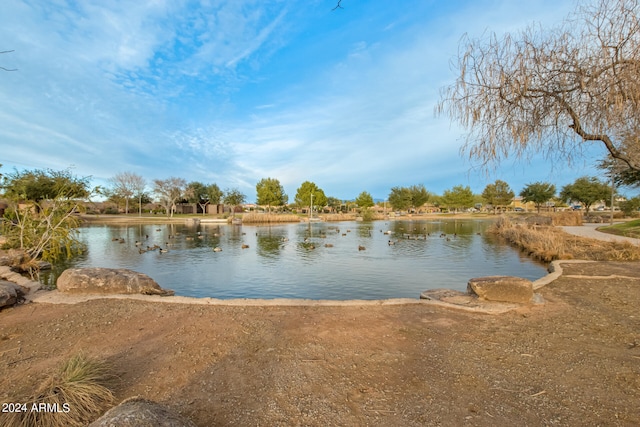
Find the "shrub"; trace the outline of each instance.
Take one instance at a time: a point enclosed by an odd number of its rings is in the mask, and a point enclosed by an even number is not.
[[[90,358],[83,353],[79,353],[62,364],[56,373],[52,375],[44,381],[34,396],[26,400],[27,409],[41,405],[46,405],[50,408],[57,408],[57,411],[35,411],[17,412],[8,414],[7,425],[12,426],[36,426],[47,427],[70,426],[86,426],[97,417],[109,406],[114,403],[114,396],[108,386],[114,377],[107,365],[94,359]]]

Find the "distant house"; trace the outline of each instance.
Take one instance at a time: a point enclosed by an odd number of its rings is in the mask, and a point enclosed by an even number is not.
[[[518,211],[522,210],[527,211],[532,211],[536,209],[535,204],[536,203],[530,202],[525,202],[523,201],[523,197],[519,196],[517,196],[512,199],[512,201],[508,207],[509,209]]]

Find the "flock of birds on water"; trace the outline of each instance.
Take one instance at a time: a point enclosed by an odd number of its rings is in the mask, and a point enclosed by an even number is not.
[[[163,246],[156,244],[151,245],[147,243],[150,237],[148,234],[144,236],[144,242],[140,241],[136,240],[134,244],[140,254],[150,252],[167,253],[174,244],[172,240],[184,237],[185,240],[192,241],[196,239],[202,240],[206,237],[201,231],[197,231],[194,235],[183,235],[182,233],[168,234],[168,241],[165,241]],[[431,233],[427,231],[427,226],[421,229],[417,228],[413,228],[413,233],[398,233],[399,237],[394,240],[391,238],[397,233],[391,230],[378,230],[382,233],[389,236],[388,243],[389,246],[394,246],[402,240],[426,240],[431,237]],[[342,232],[338,226],[328,226],[327,230],[344,237],[351,233],[351,229],[346,229],[346,232]],[[309,236],[303,238],[302,242],[307,250],[313,250],[317,248]],[[439,238],[449,241],[453,238],[457,238],[457,233],[450,234],[440,233]],[[122,244],[126,244],[126,239],[122,237],[113,237],[112,241]],[[218,230],[212,235],[216,238],[221,236],[225,233],[220,231],[218,226]],[[372,238],[372,228],[365,228],[364,231]],[[215,246],[212,252],[222,252],[223,249],[219,246]],[[319,238],[327,238],[326,231],[320,231]],[[289,237],[281,237],[280,242],[285,243],[289,241]],[[241,249],[249,249],[249,244],[241,243]],[[332,243],[326,243],[323,247],[330,248],[335,247]],[[358,245],[358,251],[363,251],[367,248],[362,245]],[[162,228],[157,228],[155,232],[163,232]],[[405,231],[401,226],[398,230]],[[247,235],[243,231],[241,235]],[[475,233],[479,235],[482,233]]]

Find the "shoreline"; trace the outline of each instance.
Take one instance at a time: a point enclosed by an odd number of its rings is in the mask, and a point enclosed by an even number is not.
[[[29,289],[29,293],[25,297],[25,303],[62,304],[77,304],[100,299],[133,300],[155,303],[166,303],[170,304],[239,307],[356,307],[379,306],[416,305],[434,306],[463,311],[488,314],[502,314],[520,308],[522,304],[517,304],[488,301],[483,301],[470,295],[460,295],[448,300],[414,298],[396,298],[376,300],[320,300],[285,298],[263,299],[244,298],[224,299],[208,297],[169,296],[133,294],[64,294],[56,290],[43,290],[39,282],[33,281],[11,271],[9,267],[0,267],[0,277]],[[556,260],[551,263],[548,269],[548,274],[533,282],[533,290],[537,291],[561,277],[563,273],[562,264],[572,264],[591,263],[597,261],[575,260]]]

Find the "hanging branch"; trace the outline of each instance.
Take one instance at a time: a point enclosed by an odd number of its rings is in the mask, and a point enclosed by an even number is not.
[[[17,69],[10,69],[0,66],[0,70],[7,71],[17,71]],[[9,53],[14,52],[14,50],[9,50],[5,51],[0,51],[0,54]]]

